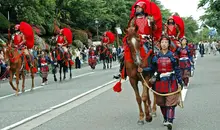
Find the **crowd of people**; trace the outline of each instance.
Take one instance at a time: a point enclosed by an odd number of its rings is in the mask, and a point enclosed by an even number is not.
[[[199,42],[198,46],[199,52],[202,58],[204,55],[205,54],[209,54],[213,53],[213,55],[217,55],[217,53],[220,53],[220,41],[213,40],[212,42],[207,41],[203,41]]]

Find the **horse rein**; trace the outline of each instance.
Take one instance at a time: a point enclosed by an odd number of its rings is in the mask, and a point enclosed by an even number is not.
[[[155,94],[159,96],[165,97],[168,96],[174,95],[178,93],[180,94],[180,97],[182,97],[181,91],[181,87],[182,86],[178,85],[178,90],[174,92],[165,94],[159,93],[154,90],[150,87],[149,86],[144,77],[142,73],[143,72],[138,73],[140,74],[141,78],[142,79],[144,83],[142,84],[144,85],[149,89]],[[180,98],[180,103],[178,104],[182,109],[184,107],[183,104],[182,98]]]

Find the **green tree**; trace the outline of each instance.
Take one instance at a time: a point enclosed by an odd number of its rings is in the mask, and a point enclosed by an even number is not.
[[[201,0],[199,4],[198,3],[198,8],[205,7],[206,7],[205,10],[205,14],[200,17],[201,20],[211,27],[215,27],[218,30],[220,30],[220,22],[219,24],[220,18],[220,12],[219,14],[220,8],[220,0]]]
[[[188,39],[188,40],[196,42],[195,41],[197,40],[196,36],[197,36],[196,30],[197,31],[199,27],[198,26],[197,21],[192,18],[194,17],[184,17],[183,20],[184,20],[185,28],[185,34]]]

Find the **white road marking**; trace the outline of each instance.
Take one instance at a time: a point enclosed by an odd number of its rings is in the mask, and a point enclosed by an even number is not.
[[[185,101],[186,96],[188,89],[183,88],[182,93],[182,101]]]
[[[75,76],[72,77],[72,79],[80,78],[81,77],[95,73],[96,72],[88,72],[90,73],[86,73]],[[15,96],[15,93],[12,94],[11,94],[4,96],[0,97],[0,100],[10,97]],[[38,86],[34,88],[34,90],[39,89],[47,86]],[[24,91],[27,92],[31,91],[31,89],[27,89],[27,90]],[[19,92],[20,95],[22,92]]]
[[[50,109],[47,109],[41,112],[29,117],[22,120],[18,122],[8,126],[0,130],[7,130],[12,129],[28,122],[45,114],[50,112],[54,110],[62,107],[70,103],[83,97],[100,89],[105,87],[106,86],[111,84],[117,81],[118,80],[112,80],[102,85],[90,90],[68,100],[62,103],[49,108]]]

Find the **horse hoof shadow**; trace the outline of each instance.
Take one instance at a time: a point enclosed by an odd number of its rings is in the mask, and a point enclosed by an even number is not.
[[[137,124],[140,125],[144,125],[144,120],[138,120]]]
[[[152,122],[153,118],[150,116],[148,118],[147,116],[145,120],[147,120],[145,121],[149,123]]]

